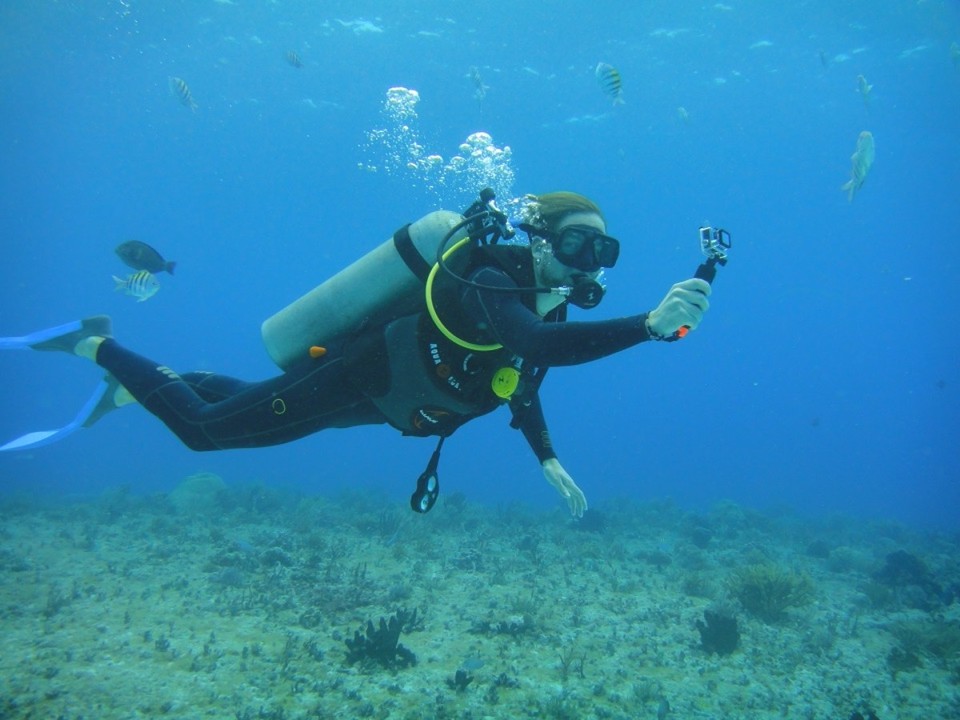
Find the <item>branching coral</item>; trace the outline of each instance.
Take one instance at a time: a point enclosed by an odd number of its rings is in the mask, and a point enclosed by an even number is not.
[[[365,633],[356,630],[353,639],[345,639],[348,650],[346,661],[351,665],[359,661],[368,669],[376,664],[392,670],[415,665],[417,660],[415,654],[399,642],[400,635],[404,628],[413,627],[416,623],[416,608],[412,612],[399,610],[387,620],[381,616],[379,626],[375,627],[372,621],[368,619]]]
[[[730,581],[730,592],[748,612],[768,622],[783,619],[788,608],[802,606],[810,603],[813,596],[813,584],[809,577],[803,574],[783,569],[773,564],[759,564],[746,567],[737,572]]]

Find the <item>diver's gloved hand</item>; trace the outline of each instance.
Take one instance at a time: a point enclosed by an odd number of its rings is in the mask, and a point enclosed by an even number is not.
[[[656,309],[649,313],[646,322],[647,329],[653,339],[663,339],[673,336],[676,331],[685,326],[692,330],[698,326],[709,305],[707,298],[711,292],[711,285],[700,278],[692,278],[673,285]]]
[[[587,502],[584,494],[558,461],[554,458],[543,461],[542,466],[545,477],[550,484],[566,499],[572,515],[576,517],[582,517],[587,508]]]

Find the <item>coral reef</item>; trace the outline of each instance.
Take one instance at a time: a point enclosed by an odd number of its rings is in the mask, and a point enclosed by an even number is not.
[[[739,646],[740,636],[737,619],[729,609],[720,607],[704,609],[704,621],[697,621],[696,625],[701,637],[701,646],[706,652],[721,655],[729,655]]]
[[[244,720],[309,720],[338,717],[390,720],[530,717],[617,720],[624,718],[851,718],[851,712],[901,720],[958,717],[960,702],[960,603],[941,604],[929,612],[895,603],[896,589],[872,576],[887,554],[902,545],[926,560],[937,583],[949,588],[960,553],[960,538],[888,531],[869,522],[818,522],[724,506],[697,517],[668,502],[601,505],[606,522],[603,532],[583,532],[559,509],[539,513],[517,505],[489,507],[460,499],[447,512],[405,520],[395,501],[372,492],[346,491],[332,498],[227,484],[207,511],[185,518],[163,495],[146,497],[124,490],[95,499],[32,505],[20,498],[0,505],[0,714],[12,718],[233,717]],[[783,599],[788,622],[771,623],[734,604],[735,576]],[[810,592],[771,592],[771,587],[803,588],[816,581],[817,603],[803,606]],[[833,549],[827,557],[809,552],[810,538],[822,538]],[[834,563],[845,547],[858,561],[839,572]],[[864,585],[879,588],[895,601],[874,604]],[[735,563],[765,570],[730,574]],[[732,621],[740,640],[731,656]],[[771,582],[784,575],[807,583]]]
[[[924,561],[915,555],[902,550],[898,550],[887,554],[884,565],[873,575],[874,579],[891,590],[894,602],[904,606],[925,610],[930,610],[941,604],[945,598],[945,593]]]
[[[809,577],[803,574],[781,568],[771,563],[760,563],[743,568],[734,575],[730,582],[731,593],[750,614],[769,622],[781,621],[789,608],[801,607],[810,603],[813,596],[813,584]]]
[[[952,668],[960,674],[960,622],[937,618],[929,619],[898,620],[886,628],[898,643],[888,656],[888,664],[893,672],[908,671],[922,665],[921,658],[927,658],[945,667]]]
[[[201,472],[184,478],[169,494],[168,498],[171,503],[178,513],[192,515],[208,515],[220,507],[226,492],[226,485],[220,477],[212,473]]]
[[[474,678],[474,676],[466,670],[461,668],[457,670],[452,678],[447,678],[446,683],[448,687],[459,692],[464,692]]]
[[[346,662],[351,665],[358,662],[366,669],[370,669],[377,665],[392,670],[416,665],[417,660],[415,654],[398,641],[404,629],[414,626],[417,621],[417,610],[409,611],[400,609],[388,619],[380,616],[378,628],[374,626],[372,620],[367,621],[365,632],[356,631],[352,640],[348,638],[345,642],[348,648]]]

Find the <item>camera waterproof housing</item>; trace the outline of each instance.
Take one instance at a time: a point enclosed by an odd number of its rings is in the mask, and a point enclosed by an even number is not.
[[[731,249],[732,243],[730,233],[722,228],[715,229],[709,226],[699,227],[699,234],[701,249],[704,255],[713,260],[721,266],[725,265],[727,261],[727,250]]]

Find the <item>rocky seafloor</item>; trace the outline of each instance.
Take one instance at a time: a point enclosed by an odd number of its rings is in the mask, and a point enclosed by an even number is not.
[[[185,478],[170,494],[142,497],[121,488],[84,501],[51,502],[17,496],[0,497],[0,718],[278,718],[790,718],[898,720],[960,717],[960,550],[957,537],[917,532],[894,523],[837,518],[810,520],[783,513],[761,513],[727,503],[697,514],[671,504],[622,501],[592,510],[579,523],[557,511],[475,505],[457,493],[443,498],[426,517],[369,491],[315,498],[265,487],[231,487],[214,475]]]

